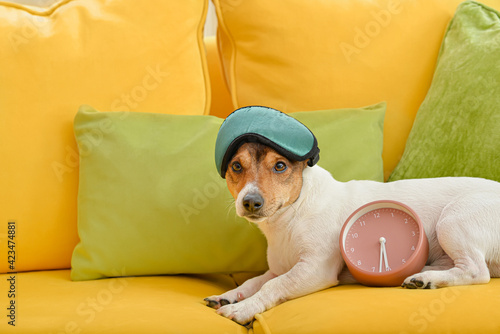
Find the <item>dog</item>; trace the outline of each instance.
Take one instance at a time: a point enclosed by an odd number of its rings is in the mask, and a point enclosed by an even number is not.
[[[241,324],[249,324],[257,313],[261,313],[285,301],[344,283],[352,283],[353,278],[347,272],[339,247],[339,235],[343,224],[349,215],[359,207],[369,202],[382,199],[392,199],[406,204],[414,210],[422,221],[429,243],[429,255],[426,267],[421,272],[406,278],[402,288],[431,289],[450,286],[488,283],[491,277],[500,277],[500,183],[486,179],[466,177],[449,177],[429,179],[413,179],[384,183],[372,181],[358,181],[340,182],[334,179],[330,173],[317,165],[309,167],[305,161],[292,161],[268,146],[253,141],[241,145],[229,161],[225,175],[228,188],[235,200],[236,214],[259,226],[267,239],[268,244],[267,257],[269,270],[262,275],[248,280],[238,287],[221,295],[205,298],[207,305],[217,309],[217,313]]]

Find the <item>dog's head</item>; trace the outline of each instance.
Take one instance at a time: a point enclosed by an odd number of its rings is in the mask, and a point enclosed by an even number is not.
[[[228,188],[235,200],[236,211],[238,215],[252,222],[260,222],[272,216],[279,210],[295,202],[301,193],[302,183],[302,172],[307,166],[307,161],[295,161],[287,159],[268,146],[257,143],[244,143],[237,151],[230,161],[225,175]]]
[[[282,208],[287,206],[296,201],[300,194],[302,186],[302,171],[307,166],[313,166],[319,160],[319,150],[315,136],[306,126],[290,116],[272,108],[257,106],[251,106],[238,109],[228,116],[221,126],[217,136],[215,151],[215,160],[217,168],[221,176],[226,179],[230,191],[236,201],[236,211],[238,215],[254,222],[262,221],[273,215]]]

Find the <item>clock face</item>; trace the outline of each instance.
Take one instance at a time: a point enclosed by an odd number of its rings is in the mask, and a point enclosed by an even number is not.
[[[421,270],[427,259],[428,250],[427,239],[416,214],[401,203],[390,201],[376,201],[368,204],[355,211],[345,223],[340,236],[340,243],[343,257],[351,272],[356,279],[362,283],[369,285],[399,285],[408,276]],[[416,265],[416,269],[411,269],[412,273],[408,274],[408,268],[414,268]]]

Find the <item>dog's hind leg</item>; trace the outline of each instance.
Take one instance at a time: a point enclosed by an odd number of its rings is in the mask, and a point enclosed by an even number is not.
[[[406,288],[416,288],[431,289],[449,286],[488,283],[490,279],[490,274],[484,258],[480,252],[474,252],[474,254],[462,252],[452,253],[454,260],[454,265],[452,268],[445,270],[434,270],[431,266],[427,270],[409,277],[405,280],[402,286]]]
[[[405,280],[402,286],[408,288],[437,288],[449,286],[487,283],[490,279],[490,272],[486,261],[498,257],[497,250],[500,237],[500,224],[497,219],[500,215],[500,199],[493,197],[493,199],[481,194],[473,194],[464,196],[445,207],[436,228],[438,241],[444,251],[454,263],[452,268],[445,270],[431,270],[412,275]]]
[[[421,271],[422,272],[432,270],[448,270],[454,267],[454,262],[447,254],[443,254],[443,255],[434,261],[429,265],[424,267]]]

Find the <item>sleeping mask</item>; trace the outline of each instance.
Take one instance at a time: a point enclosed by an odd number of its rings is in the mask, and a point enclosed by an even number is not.
[[[215,154],[215,158],[217,169],[223,179],[224,178],[230,161],[241,145],[248,142],[254,142],[266,145],[274,149],[280,154],[290,160],[299,161],[308,160],[307,165],[314,166],[319,159],[319,150],[316,137],[304,124],[282,112],[268,107],[258,106],[250,106],[238,109],[231,113],[225,120],[220,127],[216,141]]]

